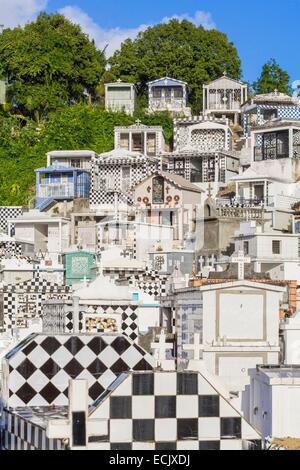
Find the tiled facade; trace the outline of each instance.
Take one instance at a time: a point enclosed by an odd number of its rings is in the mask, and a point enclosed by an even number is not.
[[[0,228],[4,233],[8,233],[8,221],[9,219],[13,219],[23,214],[23,207],[19,206],[0,206]],[[13,226],[11,226],[12,231],[13,230]],[[8,234],[11,235],[11,233]]]
[[[13,285],[6,285],[0,289],[0,295],[3,300],[3,326],[5,331],[8,331],[14,328],[25,328],[28,319],[41,318],[42,314],[42,302],[51,299],[69,299],[71,295],[71,288],[57,285],[39,277],[37,274],[34,278],[23,283]]]
[[[252,445],[260,447],[260,436],[246,421],[236,409],[223,397],[201,373],[191,372],[182,373],[154,371],[128,374],[108,396],[93,404],[94,411],[89,415],[94,418],[100,417],[109,420],[109,434],[107,443],[98,444],[100,449],[121,450],[209,450],[242,449]]]
[[[125,336],[116,334],[99,335],[95,334],[91,335],[86,334],[78,335],[54,335],[32,334],[6,355],[3,362],[3,377],[2,398],[5,405],[12,408],[28,406],[46,406],[50,405],[67,406],[68,402],[68,383],[70,378],[88,380],[90,403],[94,400],[123,372],[131,370],[152,370],[154,365],[153,357]]]

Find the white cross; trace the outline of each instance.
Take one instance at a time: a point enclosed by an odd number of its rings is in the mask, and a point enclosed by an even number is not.
[[[186,351],[193,351],[194,355],[193,359],[196,360],[200,360],[201,358],[201,353],[203,350],[203,345],[200,344],[200,335],[199,333],[195,333],[194,336],[194,343],[192,344],[187,344],[183,345],[183,350]]]
[[[142,122],[141,121],[140,119],[137,119],[135,122],[138,127],[140,126]]]
[[[151,348],[154,352],[154,356],[158,363],[166,359],[166,351],[168,350],[172,350],[173,348],[173,343],[167,343],[166,341],[166,337],[165,332],[166,331],[162,330],[160,335],[158,335],[158,337],[159,341],[157,342],[151,343]]]
[[[238,265],[238,280],[244,280],[245,274],[245,264],[249,264],[251,263],[251,259],[250,257],[246,257],[243,251],[239,251],[237,255],[238,256],[232,257],[231,262],[233,263],[237,263]]]

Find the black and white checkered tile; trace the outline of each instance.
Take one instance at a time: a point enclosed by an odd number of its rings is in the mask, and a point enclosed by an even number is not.
[[[126,374],[123,381],[118,380],[118,386],[108,395],[94,403],[90,418],[100,418],[109,420],[109,434],[107,442],[99,443],[99,449],[120,450],[130,449],[169,450],[241,450],[249,445],[259,447],[261,443],[261,436],[243,417],[237,409],[226,399],[217,390],[202,373],[186,372],[175,372],[152,371]]]
[[[87,379],[89,388],[89,396],[92,403],[121,373],[131,370],[152,370],[154,366],[154,358],[124,335],[116,334],[90,335],[86,334],[76,335],[54,335],[32,334],[5,356],[3,363],[3,385],[2,394],[5,405],[13,408],[25,406],[46,406],[51,405],[64,406],[68,405],[68,382],[70,378],[77,379]]]
[[[139,306],[131,305],[102,305],[100,306],[88,306],[87,310],[81,310],[79,313],[79,332],[91,334],[95,333],[121,333],[126,335],[134,342],[138,343],[139,328],[137,310]],[[65,311],[63,331],[67,333],[74,333],[73,312],[66,309]],[[47,306],[48,316],[49,318],[49,309]],[[43,320],[43,325],[45,325],[45,320]],[[53,321],[49,322],[53,325]]]
[[[0,228],[4,233],[8,233],[8,221],[9,219],[13,219],[23,214],[23,207],[19,206],[0,206]],[[11,226],[12,230],[13,230],[14,226]],[[10,232],[8,235],[12,235]]]
[[[261,115],[263,111],[268,110],[277,110],[277,114],[278,118],[291,119],[300,119],[300,106],[291,106],[283,105],[269,104],[271,105],[263,104],[257,104],[257,109],[258,123],[261,123]],[[244,133],[247,137],[249,135],[249,131],[248,127],[249,123],[249,115],[246,113],[242,113],[242,120],[244,128]]]
[[[70,299],[71,293],[71,289],[66,286],[61,286],[43,279],[38,275],[30,280],[19,284],[10,284],[0,288],[0,295],[3,294],[3,320],[4,330],[8,331],[18,326],[23,322],[25,327],[26,319],[31,318],[38,318],[42,316],[42,302],[51,299],[62,299],[66,300]]]
[[[204,144],[207,138],[211,139],[212,143],[216,149],[220,150],[224,148],[225,144],[228,145],[230,141],[230,132],[229,127],[224,140],[224,133],[220,134],[218,130],[212,130],[208,126],[207,132],[201,132],[206,129],[202,129],[197,138],[197,129],[193,137],[190,132],[190,127],[204,122],[212,122],[226,124],[226,120],[218,118],[216,119],[212,116],[207,116],[201,115],[199,116],[193,116],[189,118],[181,118],[174,121],[174,151],[179,151],[185,147],[193,147],[201,152],[201,145]]]
[[[2,439],[3,445],[3,449],[8,450],[62,450],[63,446],[61,441],[57,439],[48,439],[46,435],[46,430],[34,423],[30,422],[32,415],[31,410],[27,409],[23,416],[18,415],[18,410],[15,411],[4,409],[1,417],[3,429]],[[43,412],[40,409],[41,417]]]
[[[1,242],[0,251],[0,258],[6,257],[8,255],[17,257],[22,255],[22,247],[20,243],[13,241],[7,241],[5,242]]]
[[[138,306],[134,305],[103,305],[99,306],[90,306],[87,311],[81,311],[82,331],[84,333],[104,333],[111,328],[119,333],[122,333],[129,337],[132,341],[137,342],[138,338],[138,319],[137,312]],[[106,323],[107,327],[103,327]],[[101,322],[103,326],[101,328]]]
[[[146,270],[145,272],[137,275],[132,276],[130,280],[130,285],[140,289],[146,293],[156,298],[162,297],[166,296],[166,290],[167,276],[161,275],[157,271],[151,270]]]
[[[92,164],[91,193],[90,191],[90,205],[94,206],[106,204],[111,205],[115,205],[115,192],[118,192],[118,200],[119,204],[124,203],[133,204],[132,195],[133,197],[132,188],[141,181],[147,176],[154,173],[159,168],[160,162],[159,160],[155,161],[144,156],[137,157],[134,159],[130,158],[126,159],[111,158],[113,159],[104,158],[100,155],[99,157],[93,159]],[[122,188],[122,168],[126,167],[131,166],[131,174],[130,178],[131,184],[131,189],[124,194],[121,190]],[[111,178],[116,191],[108,191],[106,185],[107,178]]]

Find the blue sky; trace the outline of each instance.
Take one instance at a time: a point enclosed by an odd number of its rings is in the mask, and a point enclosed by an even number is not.
[[[110,51],[114,50],[125,37],[129,36],[133,37],[147,25],[152,25],[172,16],[188,17],[198,24],[202,23],[208,28],[214,26],[227,34],[230,40],[234,42],[242,59],[244,79],[251,81],[255,80],[259,74],[262,66],[267,60],[273,57],[290,73],[292,81],[300,79],[299,54],[299,36],[300,0],[253,0],[246,2],[239,0],[130,0],[0,0],[0,24],[12,25],[16,22],[23,23],[34,18],[40,9],[45,9],[50,12],[61,11],[74,21],[79,22],[86,31],[95,38],[96,42],[100,47],[108,42],[110,43]]]

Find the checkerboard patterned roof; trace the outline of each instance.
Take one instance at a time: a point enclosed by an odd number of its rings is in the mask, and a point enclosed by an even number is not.
[[[2,386],[4,403],[11,407],[34,406],[45,406],[49,405],[64,406],[68,405],[68,383],[70,378],[88,380],[90,401],[94,401],[121,373],[131,370],[152,370],[154,366],[154,358],[148,353],[124,335],[114,334],[90,335],[86,334],[78,335],[55,335],[51,336],[40,334],[32,334],[6,355],[3,366],[3,381]]]

